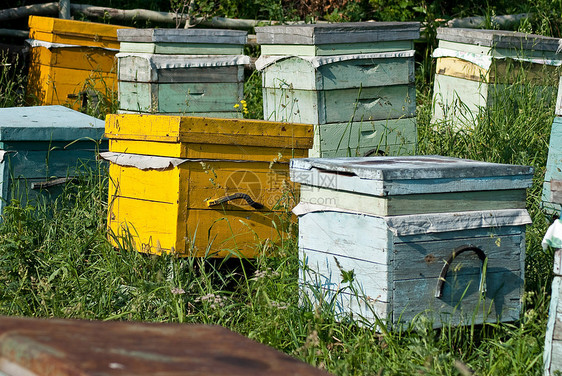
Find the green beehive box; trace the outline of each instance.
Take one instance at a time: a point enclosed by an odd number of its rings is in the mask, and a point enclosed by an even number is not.
[[[279,26],[256,28],[258,42],[262,47],[261,56],[256,63],[256,68],[262,71],[264,117],[269,120],[315,124],[315,142],[310,157],[362,156],[366,153],[384,154],[405,153],[410,154],[415,151],[416,138],[415,133],[415,88],[413,40],[419,37],[419,23],[368,22],[360,23]]]
[[[70,178],[76,176],[79,166],[84,163],[94,163],[98,146],[96,142],[102,139],[104,128],[103,121],[62,106],[38,106],[34,107],[16,107],[0,109],[0,177],[0,190],[2,197],[0,201],[0,214],[11,199],[16,199],[23,203],[36,196],[41,191],[48,193],[54,192]]]
[[[542,196],[542,201],[543,209],[548,213],[552,215],[558,215],[562,206],[562,121],[562,117],[556,116],[552,125],[546,170]]]
[[[242,54],[248,33],[241,31],[201,29],[144,29],[131,32],[125,29],[118,32],[118,38],[121,43],[121,49],[118,55],[118,69],[120,113],[154,113],[182,115],[208,116],[226,118],[240,118],[242,113],[234,107],[243,99],[244,65],[250,62],[249,57]]]
[[[478,115],[483,108],[494,105],[507,88],[522,82],[530,82],[539,87],[550,86],[554,87],[557,83],[557,67],[562,56],[557,52],[559,39],[510,31],[465,29],[461,28],[438,28],[437,33],[439,44],[433,55],[436,60],[436,73],[434,82],[433,111],[432,122],[437,123],[447,120],[459,128],[472,128],[477,121]]]

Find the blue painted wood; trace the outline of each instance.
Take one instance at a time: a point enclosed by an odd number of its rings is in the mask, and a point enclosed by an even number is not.
[[[548,156],[542,195],[542,201],[543,209],[548,213],[552,215],[559,213],[562,206],[560,201],[557,202],[552,199],[551,180],[555,180],[562,181],[562,117],[556,117],[553,122],[551,132]]]
[[[101,139],[103,135],[105,125],[104,121],[95,118],[62,106],[35,106],[33,107],[18,107],[4,108],[0,109],[0,141],[40,141],[44,142],[55,141],[72,141],[86,137],[97,140]]]

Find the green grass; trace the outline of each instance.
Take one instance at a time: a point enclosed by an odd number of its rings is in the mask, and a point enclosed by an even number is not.
[[[549,300],[553,251],[543,252],[539,245],[548,223],[539,206],[551,124],[554,116],[554,96],[539,92],[537,87],[525,89],[515,85],[493,106],[479,114],[480,122],[471,130],[457,131],[446,123],[437,128],[431,124],[431,85],[418,81],[419,153],[447,155],[496,162],[532,165],[536,170],[533,186],[528,193],[528,208],[534,222],[527,231],[526,288],[522,318],[515,323],[431,329],[431,323],[421,318],[400,332],[377,333],[370,327],[346,317],[338,321],[327,307],[313,307],[298,298],[297,276],[299,267],[296,238],[281,250],[284,257],[240,261],[233,259],[227,260],[183,259],[143,255],[132,250],[129,239],[118,239],[122,246],[115,248],[109,243],[106,225],[108,176],[103,163],[96,169],[84,168],[80,179],[66,185],[61,195],[52,201],[39,200],[24,207],[14,202],[5,210],[0,233],[0,314],[22,316],[219,324],[338,375],[393,375],[416,374],[439,375],[468,375],[472,369],[479,375],[539,375],[542,371],[542,355]],[[255,73],[248,81],[246,91],[250,115],[259,117],[261,104],[260,76]]]

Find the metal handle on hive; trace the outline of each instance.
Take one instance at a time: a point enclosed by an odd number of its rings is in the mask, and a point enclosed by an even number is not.
[[[482,293],[486,293],[486,285],[485,281],[484,268],[486,263],[487,257],[483,251],[479,248],[475,246],[471,245],[464,245],[454,249],[445,262],[439,276],[438,281],[435,292],[435,297],[440,298],[442,297],[444,282],[446,282],[446,275],[453,260],[459,255],[467,251],[471,251],[475,253],[482,262],[479,291]]]
[[[256,209],[262,209],[263,205],[254,201],[248,194],[242,193],[234,193],[236,194],[229,195],[219,198],[206,200],[205,202],[208,207],[228,202],[232,200],[239,199],[243,199],[252,207]]]

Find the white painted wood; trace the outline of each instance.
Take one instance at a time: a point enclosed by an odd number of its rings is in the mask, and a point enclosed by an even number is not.
[[[562,284],[562,277],[558,276],[555,276],[552,283],[552,290],[548,321],[546,330],[544,351],[543,355],[544,373],[545,376],[554,375],[557,371],[562,373],[562,339],[556,337],[555,333],[562,330],[562,315],[560,311],[561,310]]]
[[[562,250],[558,248],[555,252],[554,257],[554,265],[553,272],[555,276],[562,276]]]
[[[559,82],[557,98],[555,110],[555,114],[558,116],[562,116],[562,75],[559,80]]]

